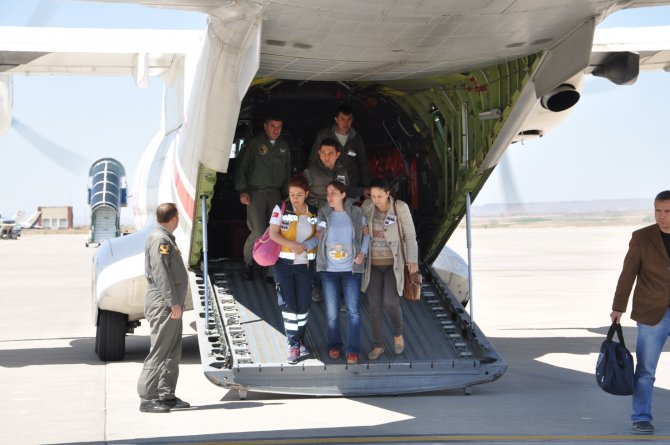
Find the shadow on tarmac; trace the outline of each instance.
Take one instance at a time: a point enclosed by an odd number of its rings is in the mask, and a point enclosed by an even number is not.
[[[548,353],[564,353],[574,356],[598,353],[604,337],[577,337],[489,338],[509,364],[508,372],[497,382],[473,387],[471,396],[465,396],[461,389],[397,396],[357,397],[354,401],[407,416],[406,420],[362,426],[350,426],[272,431],[241,432],[222,434],[187,435],[174,437],[139,437],[132,439],[106,441],[107,444],[154,443],[225,443],[233,441],[238,444],[343,443],[489,443],[504,442],[541,443],[549,441],[559,443],[581,443],[636,442],[644,437],[644,442],[670,443],[670,420],[660,414],[670,412],[670,392],[659,387],[654,390],[654,404],[656,436],[637,436],[632,434],[629,418],[631,398],[612,396],[603,392],[597,385],[593,374],[570,369],[568,362],[565,367],[553,366],[536,359]],[[222,409],[222,422],[226,422],[225,411],[257,409],[272,405],[283,405],[285,401],[305,397],[248,392],[246,400],[236,400],[237,392],[231,389],[219,403],[192,407],[189,411]],[[73,349],[80,349],[69,361],[80,363],[73,357],[85,358],[95,365],[95,357],[92,353],[92,339],[78,339],[73,342]],[[128,360],[141,361],[148,348],[148,338],[129,341]],[[198,362],[197,340],[194,336],[184,338],[184,357],[191,362]],[[623,328],[628,349],[635,350],[636,328]],[[604,336],[610,326],[588,329]],[[31,362],[37,362],[40,349],[31,354]],[[99,442],[73,442],[68,445],[94,444]],[[6,367],[5,356],[0,354],[0,362]],[[180,416],[176,410],[169,415]],[[60,354],[50,354],[53,360]],[[259,415],[252,410],[249,415]],[[46,363],[43,356],[39,363]],[[310,413],[295,413],[299,416]]]
[[[107,364],[100,360],[95,353],[95,338],[82,337],[71,339],[69,347],[54,347],[0,350],[0,367],[11,368],[16,368],[39,365],[54,365],[83,364],[95,366]],[[130,362],[143,363],[149,350],[150,342],[149,336],[143,335],[128,335],[126,341],[126,354],[123,361]],[[181,364],[200,364],[200,359],[196,335],[183,336],[183,348]],[[49,342],[58,339],[48,339]]]
[[[14,368],[35,365],[78,364],[99,365],[106,364],[98,359],[94,351],[95,338],[81,337],[72,339],[69,347],[55,348],[51,347],[8,350],[0,350],[0,367]],[[502,344],[514,351],[520,345],[532,340],[547,341],[551,346],[545,351],[561,353],[587,354],[599,351],[603,339],[594,337],[580,338],[566,337],[564,338],[517,338],[513,339],[507,338],[492,339],[498,350]],[[143,335],[127,335],[126,340],[126,352],[123,362],[129,362],[142,363],[149,350],[150,344],[149,336]],[[200,364],[200,358],[196,334],[183,336],[183,349],[181,363],[188,364]],[[634,350],[636,328],[624,327],[623,331],[626,344],[630,350]],[[606,335],[610,326],[588,330],[597,334]],[[48,339],[50,341],[59,339]]]

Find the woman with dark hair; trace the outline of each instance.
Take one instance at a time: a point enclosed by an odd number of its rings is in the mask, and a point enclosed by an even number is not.
[[[383,331],[383,311],[387,313],[390,319],[394,338],[393,349],[394,354],[401,354],[404,350],[404,340],[402,330],[402,312],[400,306],[400,296],[403,292],[404,280],[404,268],[408,267],[411,273],[418,271],[418,249],[415,230],[409,207],[406,203],[391,197],[391,188],[386,180],[373,180],[370,189],[370,198],[365,201],[361,207],[368,222],[372,239],[370,245],[370,257],[365,267],[361,289],[367,294],[374,347],[368,354],[368,360],[377,360],[384,352]]]
[[[360,301],[361,275],[364,270],[364,262],[368,251],[369,239],[366,220],[360,208],[346,201],[346,186],[338,181],[331,181],[326,188],[327,203],[320,208],[318,221],[319,239],[316,268],[321,277],[328,329],[328,340],[329,356],[333,361],[341,357],[342,340],[339,317],[340,311],[340,297],[344,298],[347,313],[346,364],[358,364],[360,352]]]
[[[307,179],[300,173],[288,181],[288,201],[283,212],[280,204],[274,207],[270,221],[270,238],[281,246],[279,257],[273,269],[277,290],[278,303],[282,312],[288,345],[288,362],[295,365],[302,357],[309,354],[304,342],[304,337],[311,301],[311,280],[310,265],[315,258],[318,241],[316,237],[317,209],[307,204],[305,200],[309,194]]]

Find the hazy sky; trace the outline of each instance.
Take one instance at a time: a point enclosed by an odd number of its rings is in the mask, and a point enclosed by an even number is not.
[[[34,76],[14,76],[14,117],[19,125],[0,137],[0,214],[10,216],[20,208],[29,214],[39,206],[73,205],[75,224],[84,224],[88,217],[86,190],[89,166],[101,157],[115,157],[125,166],[131,194],[136,165],[145,147],[158,129],[161,109],[162,82],[152,77],[148,89],[137,88],[131,78]],[[670,72],[641,73],[636,85],[617,87],[605,80],[590,78],[585,85],[582,98],[574,110],[560,126],[540,140],[511,146],[503,161],[512,175],[516,187],[504,187],[499,168],[493,173],[474,205],[510,201],[530,202],[630,198],[649,198],[662,189],[670,189],[668,136],[670,124]],[[0,0],[0,26],[39,26],[198,29],[204,27],[205,19],[202,15],[135,6],[57,1],[24,1]],[[670,7],[620,12],[607,19],[600,27],[670,25]],[[32,136],[24,136],[32,129],[56,145]],[[130,211],[124,208],[123,219],[129,221]]]

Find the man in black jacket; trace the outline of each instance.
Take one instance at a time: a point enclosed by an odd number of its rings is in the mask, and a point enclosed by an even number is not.
[[[348,193],[354,196],[361,190],[353,186],[347,169],[340,160],[342,156],[337,147],[337,141],[331,138],[325,138],[321,142],[318,152],[318,157],[314,163],[310,164],[303,174],[307,180],[310,193],[306,201],[318,209],[327,202],[326,195],[326,188],[328,184],[334,180],[341,182],[347,187]]]
[[[340,154],[339,161],[345,168],[351,182],[346,186],[357,188],[362,194],[369,186],[370,177],[368,169],[366,150],[365,145],[361,136],[352,126],[353,122],[353,111],[347,104],[342,104],[337,107],[333,125],[325,127],[318,131],[310,155],[309,162],[310,166],[318,162],[319,156],[319,150],[324,139],[334,139],[337,143],[337,149]],[[350,197],[356,199],[360,196],[352,196]]]

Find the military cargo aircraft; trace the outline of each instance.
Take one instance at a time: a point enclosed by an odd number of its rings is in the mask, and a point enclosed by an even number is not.
[[[667,36],[667,29],[630,31],[631,46],[621,45],[620,34],[598,37],[595,26],[618,9],[667,4],[663,1],[567,0],[416,1],[232,0],[139,0],[124,2],[207,13],[208,26],[202,31],[0,28],[0,54],[2,58],[0,128],[11,126],[11,75],[58,73],[132,75],[140,86],[151,76],[160,76],[165,83],[162,129],[143,155],[136,174],[134,212],[139,232],[103,242],[94,256],[94,296],[97,329],[96,352],[103,361],[123,359],[126,337],[143,318],[144,270],[144,242],[153,228],[155,207],[162,202],[175,202],[180,210],[180,226],[175,234],[191,273],[190,286],[204,373],[215,384],[240,390],[319,395],[395,394],[450,388],[466,388],[498,379],[508,366],[463,308],[468,292],[455,292],[454,270],[433,267],[453,231],[510,144],[543,135],[560,122],[579,100],[584,75],[602,76],[619,85],[634,82],[640,69],[669,67],[669,52],[657,45],[659,34]],[[421,303],[403,303],[409,348],[399,357],[389,355],[376,362],[347,365],[329,359],[325,342],[325,321],[320,305],[313,306],[307,338],[311,356],[294,367],[286,363],[281,317],[274,301],[274,289],[259,279],[248,283],[241,279],[241,247],[246,234],[245,212],[232,185],[236,156],[245,140],[258,129],[265,115],[280,110],[284,118],[284,136],[290,140],[294,171],[304,168],[306,155],[317,129],[330,123],[335,105],[344,101],[355,110],[356,127],[364,130],[371,176],[393,179],[397,196],[411,205],[416,226],[425,281]],[[363,346],[370,346],[370,334],[363,329]]]

